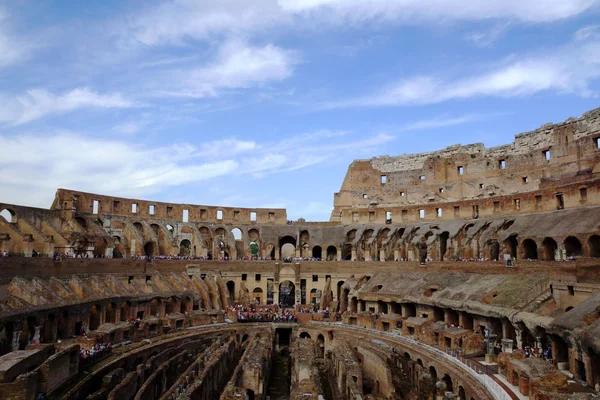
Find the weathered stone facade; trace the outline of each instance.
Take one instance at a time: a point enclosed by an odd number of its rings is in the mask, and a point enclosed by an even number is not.
[[[600,113],[599,108],[565,122],[518,135],[513,144],[487,149],[482,145],[454,146],[438,152],[354,161],[335,199],[330,222],[287,221],[286,210],[203,206],[144,201],[59,189],[49,210],[0,203],[0,250],[9,256],[0,258],[0,398],[31,400],[42,394],[54,399],[252,399],[256,398],[393,399],[506,399],[511,391],[536,399],[595,398],[600,385]],[[296,311],[297,323],[246,323],[228,306],[241,304],[271,311],[277,303]],[[92,351],[105,342],[115,346],[90,359],[80,358],[80,351]]]

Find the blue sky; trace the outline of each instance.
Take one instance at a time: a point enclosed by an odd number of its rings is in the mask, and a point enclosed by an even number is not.
[[[336,0],[106,1],[86,2],[71,0],[44,1],[14,0],[0,3],[0,201],[48,208],[58,187],[115,195],[181,203],[250,207],[286,207],[289,219],[327,220],[348,165],[353,159],[437,150],[452,144],[482,142],[489,147],[511,142],[516,134],[550,122],[559,122],[600,106],[600,0],[427,0]]]

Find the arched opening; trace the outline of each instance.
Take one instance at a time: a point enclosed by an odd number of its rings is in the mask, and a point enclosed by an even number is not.
[[[542,241],[542,260],[547,261],[552,261],[556,259],[555,253],[558,248],[558,246],[556,242],[553,238],[547,237]]]
[[[155,246],[153,242],[149,242],[144,245],[144,252],[147,257],[153,257],[155,254]]]
[[[314,258],[321,259],[322,257],[322,248],[319,246],[314,246],[312,250],[312,257]]]
[[[551,339],[552,345],[554,350],[552,355],[557,363],[568,363],[569,360],[568,347],[567,343],[560,336],[556,335],[551,335]]]
[[[334,246],[332,245],[327,247],[327,255],[326,260],[329,261],[333,261],[337,260],[337,248]]]
[[[181,300],[180,307],[180,313],[184,314],[190,311],[191,310],[192,302],[190,298],[186,296]]]
[[[173,297],[172,297],[168,299],[165,305],[165,313],[168,315],[174,313],[177,308],[177,300]]]
[[[254,391],[250,389],[247,389],[246,391],[247,397],[246,395],[247,399],[248,400],[254,400],[255,396]]]
[[[307,339],[311,339],[311,337],[309,333],[307,332],[301,332],[299,336],[300,338]]]
[[[436,369],[433,365],[429,367],[429,374],[431,375],[433,382],[437,382],[438,378],[437,371]]]
[[[114,244],[113,254],[113,258],[124,258],[126,254],[125,253],[125,248],[123,244],[121,242],[121,238],[118,236],[113,236]]]
[[[309,303],[315,305],[317,301],[317,290],[318,289],[315,288],[311,289],[310,294]]]
[[[466,400],[466,394],[464,388],[461,386],[459,386],[458,393],[458,399],[461,400]]]
[[[191,254],[191,244],[190,240],[186,239],[185,239],[181,241],[180,246],[179,254],[180,256],[189,257]]]
[[[130,316],[131,303],[125,301],[121,303],[120,312],[120,321],[124,322],[125,321],[129,320]]]
[[[259,257],[259,247],[257,243],[255,242],[250,242],[249,246],[252,257]]]
[[[158,317],[160,312],[160,308],[161,302],[160,300],[155,298],[155,299],[152,300],[150,306],[150,315]]]
[[[342,247],[341,252],[342,259],[347,261],[352,260],[352,245],[348,243],[344,243]]]
[[[352,297],[350,301],[350,312],[353,313],[357,313],[357,306],[358,304],[357,297]]]
[[[564,246],[566,251],[566,256],[569,257],[580,257],[583,255],[582,252],[582,245],[580,241],[576,237],[570,236],[566,238],[564,242]]]
[[[263,304],[263,289],[258,287],[253,290],[253,299],[256,303],[257,304]]]
[[[536,260],[538,259],[537,250],[537,245],[535,241],[531,239],[527,239],[523,241],[523,250],[524,258],[527,259]]]
[[[154,233],[158,235],[160,230],[160,228],[158,224],[151,224],[150,226],[154,232]]]
[[[140,222],[136,222],[133,224],[136,229],[141,233],[143,233],[143,226]]]
[[[295,253],[296,247],[296,239],[291,236],[285,236],[280,239],[279,243],[280,251],[280,256],[282,259],[287,258],[291,258],[295,257],[296,251]]]
[[[14,214],[11,210],[7,209],[2,209],[4,210],[0,211],[0,216],[4,218],[8,223],[13,223],[14,215]]]
[[[242,239],[242,232],[239,228],[235,228],[231,230],[233,236],[236,241],[241,241]]]
[[[279,288],[279,303],[284,307],[293,307],[295,304],[295,285],[291,281],[287,280],[280,283]]]
[[[117,322],[116,317],[117,307],[115,303],[110,303],[106,306],[105,317],[105,322],[108,323],[113,323]]]
[[[589,238],[588,243],[588,248],[589,256],[595,258],[600,258],[600,236],[598,235],[594,235]]]
[[[447,242],[449,238],[449,232],[445,231],[443,231],[439,238],[440,242],[440,261],[444,261],[444,257],[447,251]]]
[[[101,306],[99,305],[95,305],[90,308],[89,324],[89,330],[91,331],[98,330],[96,329],[100,326],[101,316]]]
[[[442,379],[442,380],[446,385],[446,391],[452,392],[454,391],[453,387],[453,383],[451,377],[447,374],[446,373]]]
[[[166,226],[167,230],[171,233],[174,233],[174,227],[172,225],[168,224],[166,224]]]
[[[233,281],[228,281],[226,284],[226,285],[228,292],[229,302],[233,304],[235,301],[235,282]]]
[[[517,254],[518,242],[516,238],[516,235],[513,235],[509,237],[504,241],[505,251],[512,256],[510,257],[512,258],[517,258]]]
[[[388,304],[385,302],[380,300],[378,301],[377,302],[378,308],[378,312],[384,314],[388,314]]]
[[[324,352],[325,348],[324,337],[322,334],[319,334],[317,338],[318,349],[319,353],[319,358],[324,358]]]

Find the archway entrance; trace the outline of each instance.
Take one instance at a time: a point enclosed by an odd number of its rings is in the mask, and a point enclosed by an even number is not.
[[[555,240],[549,237],[546,237],[542,242],[542,259],[545,261],[552,261],[556,259],[555,253],[558,248],[558,246]]]
[[[252,257],[259,257],[259,247],[257,243],[255,242],[251,242],[249,245]]]
[[[592,257],[596,258],[600,258],[600,236],[596,235],[594,235],[589,238],[588,242],[588,246],[589,256]]]
[[[449,238],[449,232],[445,231],[440,235],[439,239],[440,243],[440,261],[444,261],[444,257],[447,250],[447,242]]]
[[[185,239],[181,241],[180,246],[179,256],[189,257],[191,254],[191,242],[187,239]]]
[[[314,258],[321,259],[322,257],[322,248],[319,246],[314,246],[312,250],[312,257]]]
[[[337,260],[337,248],[334,246],[329,246],[327,249],[327,261],[333,261]]]
[[[511,258],[517,258],[517,252],[518,242],[516,238],[516,236],[511,236],[505,240],[504,243],[505,248],[511,256]]]
[[[569,257],[580,257],[583,255],[582,252],[582,246],[580,241],[576,237],[570,236],[565,239],[564,244],[566,252],[566,256]]]
[[[291,258],[295,257],[296,251],[296,239],[291,236],[285,236],[280,239],[279,243],[280,249],[280,258],[284,259],[287,258]]]
[[[284,307],[293,307],[295,304],[295,285],[291,281],[287,280],[280,283],[279,288],[279,303]]]
[[[537,255],[537,245],[535,241],[531,239],[526,239],[523,243],[523,250],[524,258],[526,259],[537,260],[538,256]]]
[[[149,242],[144,245],[144,252],[146,256],[150,257],[154,256],[155,252],[155,247],[153,242]]]
[[[14,214],[11,210],[7,209],[2,209],[4,210],[0,211],[0,216],[4,218],[8,223],[12,223],[14,218]]]
[[[226,285],[228,292],[229,297],[229,301],[232,305],[235,301],[235,282],[233,281],[228,281],[226,284]]]

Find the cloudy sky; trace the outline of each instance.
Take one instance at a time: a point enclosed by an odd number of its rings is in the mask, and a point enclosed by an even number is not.
[[[354,159],[436,150],[452,144],[482,142],[489,146],[511,142],[515,134],[575,116],[600,105],[600,0],[286,0],[152,1],[0,0],[0,202],[49,207],[57,187],[114,195],[183,203],[247,207],[286,207],[289,219],[327,220],[349,163]]]

